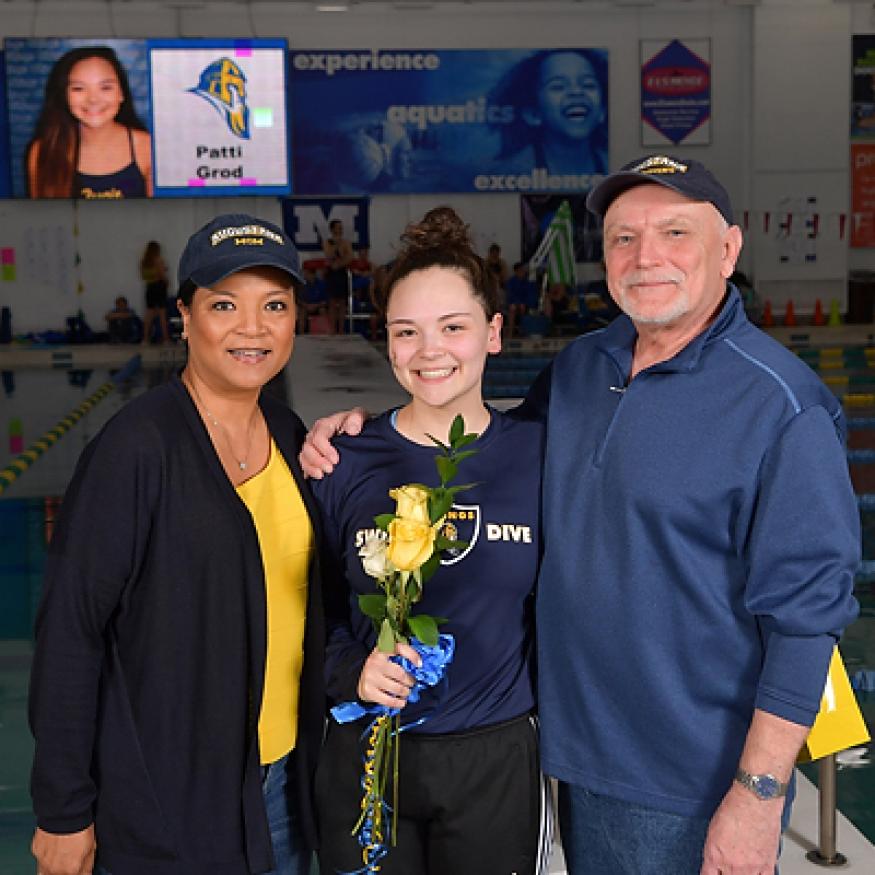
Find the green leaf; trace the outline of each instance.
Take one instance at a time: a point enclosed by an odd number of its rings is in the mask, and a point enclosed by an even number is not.
[[[387,531],[390,523],[395,518],[395,514],[389,513],[381,514],[374,517],[374,521],[378,528],[384,531]]]
[[[442,485],[445,485],[453,479],[458,472],[456,463],[447,457],[438,455],[434,457],[435,461]]]
[[[445,455],[450,452],[451,448],[435,437],[428,433],[426,433],[426,437],[427,437],[437,446],[444,451]]]
[[[437,624],[432,616],[422,614],[408,617],[408,625],[413,635],[425,644],[429,646],[435,646],[438,642],[438,633]]]
[[[380,621],[386,616],[386,597],[381,594],[365,594],[358,596],[358,600],[359,608],[364,615],[374,620]]]
[[[453,460],[457,465],[465,459],[477,454],[478,450],[464,450],[453,454]]]
[[[421,573],[422,581],[426,582],[431,578],[438,568],[440,563],[440,559],[439,555],[436,551],[421,567]]]
[[[446,492],[453,496],[454,496],[460,492],[468,490],[482,484],[482,480],[477,482],[474,482],[451,487],[447,487]]]
[[[461,415],[457,415],[452,422],[449,433],[449,439],[451,446],[456,446],[458,441],[465,435],[465,429],[463,417]]]
[[[395,653],[396,635],[388,618],[385,618],[381,625],[377,645],[379,650],[384,653]]]
[[[433,496],[429,508],[429,512],[430,518],[433,523],[438,521],[451,509],[453,502],[453,495],[450,490],[441,490],[440,493]]]
[[[476,441],[479,436],[475,433],[463,434],[459,440],[453,443],[453,449],[457,451],[470,444]]]

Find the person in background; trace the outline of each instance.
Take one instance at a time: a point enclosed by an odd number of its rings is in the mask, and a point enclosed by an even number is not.
[[[514,107],[513,122],[495,125],[502,144],[494,162],[507,172],[512,169],[530,173],[534,168],[542,168],[553,174],[606,174],[608,167],[607,135],[608,89],[607,65],[603,52],[589,49],[551,49],[533,53],[511,69],[496,86],[490,98],[490,104]]]
[[[548,857],[550,815],[538,766],[531,664],[533,586],[537,571],[541,428],[537,423],[516,422],[483,404],[482,379],[486,357],[501,351],[500,293],[493,273],[473,250],[467,228],[452,209],[441,206],[405,230],[400,251],[381,290],[380,310],[386,318],[389,358],[398,382],[411,395],[410,402],[369,422],[362,436],[343,444],[344,460],[334,476],[313,485],[323,511],[328,546],[325,576],[329,635],[326,662],[327,691],[335,704],[351,700],[401,709],[399,832],[378,865],[383,875],[509,875],[535,875]],[[365,574],[359,552],[363,533],[374,528],[374,515],[393,510],[389,490],[407,483],[435,482],[434,445],[427,435],[445,438],[456,415],[463,416],[466,432],[479,435],[468,448],[477,453],[464,462],[462,478],[475,481],[448,513],[446,526],[469,544],[463,551],[443,556],[441,566],[425,585],[420,611],[450,618],[442,629],[455,637],[456,647],[446,686],[424,692],[416,704],[406,702],[413,678],[377,648],[371,621],[359,611],[358,595],[374,592],[374,580]],[[364,718],[342,726],[330,720],[317,776],[321,869],[326,874],[361,869],[362,849],[350,833],[360,813]],[[478,530],[503,526],[518,537],[477,537]],[[399,644],[396,652],[419,662],[415,650]],[[506,477],[508,459],[514,459],[516,477]]]
[[[369,257],[369,251],[368,247],[362,247],[358,251],[354,260],[350,263],[349,267],[352,277],[352,287],[355,301],[370,307],[373,295],[374,272],[375,268]]]
[[[489,246],[486,261],[487,268],[494,274],[499,287],[503,290],[509,277],[509,273],[506,261],[502,258],[500,245],[494,243]]]
[[[296,286],[301,277],[297,251],[281,228],[247,214],[223,214],[191,236],[179,264],[179,305],[189,357],[180,375],[134,399],[112,418],[85,449],[64,499],[49,550],[44,593],[37,619],[28,712],[35,743],[31,788],[37,825],[32,847],[40,875],[108,875],[185,873],[189,875],[308,875],[315,838],[310,789],[323,729],[324,630],[317,561],[318,515],[296,460],[306,430],[298,417],[264,387],[284,368],[293,348]]]
[[[607,324],[618,316],[621,312],[611,294],[606,281],[606,270],[605,261],[601,259],[599,263],[600,276],[586,283],[584,287],[586,307],[591,317],[596,323]]]
[[[327,293],[324,281],[317,271],[310,267],[302,266],[303,284],[298,293],[298,333],[303,334],[309,332],[309,320],[312,316],[326,313],[328,302]]]
[[[544,549],[537,596],[538,687],[543,769],[558,779],[561,833],[569,875],[772,875],[792,802],[794,762],[818,711],[831,654],[841,631],[858,614],[852,586],[860,558],[860,521],[844,450],[845,422],[841,404],[804,362],[751,324],[730,278],[743,243],[725,187],[700,162],[657,154],[634,161],[602,180],[588,195],[588,208],[603,218],[607,285],[624,315],[567,345],[537,380],[519,414],[546,425],[543,495]],[[360,429],[361,412],[318,422],[303,456],[310,476],[323,476],[339,458],[326,438]]]
[[[522,317],[531,309],[537,309],[537,287],[534,281],[528,278],[528,265],[523,262],[519,261],[513,264],[513,272],[505,284],[505,302],[507,317],[507,337],[515,337],[518,333],[518,325]]]
[[[355,259],[351,262],[349,267],[352,281],[353,301],[354,312],[358,314],[361,318],[368,317],[369,325],[369,336],[373,336],[373,327],[374,319],[379,317],[376,313],[374,303],[375,266],[369,258],[369,251],[368,247],[362,247],[358,251]]]
[[[106,46],[88,46],[69,50],[54,64],[47,79],[43,104],[34,135],[25,152],[26,175],[30,198],[60,198],[113,199],[152,196],[151,157],[151,136],[136,113],[126,73],[113,49]]]
[[[377,341],[385,338],[385,320],[384,315],[381,311],[381,301],[385,300],[387,282],[396,260],[392,258],[388,262],[376,266],[373,272],[373,280],[371,288],[371,304],[372,310],[369,322],[369,337],[371,341]]]
[[[140,274],[145,286],[145,318],[143,344],[151,343],[156,321],[159,327],[158,342],[165,343],[169,338],[167,314],[168,289],[169,285],[167,265],[162,255],[160,244],[154,240],[149,240],[140,261]]]
[[[331,236],[323,240],[322,245],[323,252],[328,262],[324,277],[328,298],[328,315],[332,333],[337,334],[343,333],[348,304],[350,278],[349,267],[354,258],[353,250],[349,241],[345,239],[343,223],[339,220],[334,220],[329,225]]]
[[[577,322],[578,313],[573,307],[568,287],[565,283],[556,281],[549,284],[544,303],[544,312],[551,322],[553,333],[561,333],[567,326],[574,326]]]
[[[141,340],[142,322],[136,314],[130,307],[126,297],[118,296],[112,309],[105,314],[110,343],[136,343]]]
[[[749,277],[743,272],[739,270],[735,270],[730,278],[730,282],[734,284],[738,290],[741,296],[744,308],[749,319],[755,324],[759,324],[762,318],[763,306],[762,301]]]

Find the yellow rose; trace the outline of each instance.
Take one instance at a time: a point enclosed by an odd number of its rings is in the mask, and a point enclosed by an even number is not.
[[[386,558],[398,569],[404,571],[412,571],[422,566],[432,555],[436,532],[435,528],[425,523],[410,519],[396,518],[390,522],[388,529],[389,543],[386,553]]]
[[[397,504],[395,514],[403,519],[428,525],[430,521],[428,511],[428,492],[421,487],[407,485],[389,491],[390,498],[395,499]]]

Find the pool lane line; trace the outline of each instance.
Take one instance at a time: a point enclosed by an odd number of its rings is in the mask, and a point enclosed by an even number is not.
[[[89,412],[123,382],[135,373],[141,367],[141,356],[135,355],[122,368],[85,400],[64,417],[53,427],[46,432],[0,471],[0,495],[85,416]]]

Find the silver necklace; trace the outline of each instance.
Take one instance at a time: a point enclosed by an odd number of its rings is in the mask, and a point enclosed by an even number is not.
[[[226,428],[206,407],[199,395],[192,381],[186,379],[186,383],[189,387],[199,407],[204,413],[211,424],[222,433],[228,446],[231,455],[241,471],[246,471],[248,466],[248,459],[251,449],[253,441],[256,416],[255,410],[250,419],[246,451],[242,460],[237,457],[234,451],[229,432]]]

